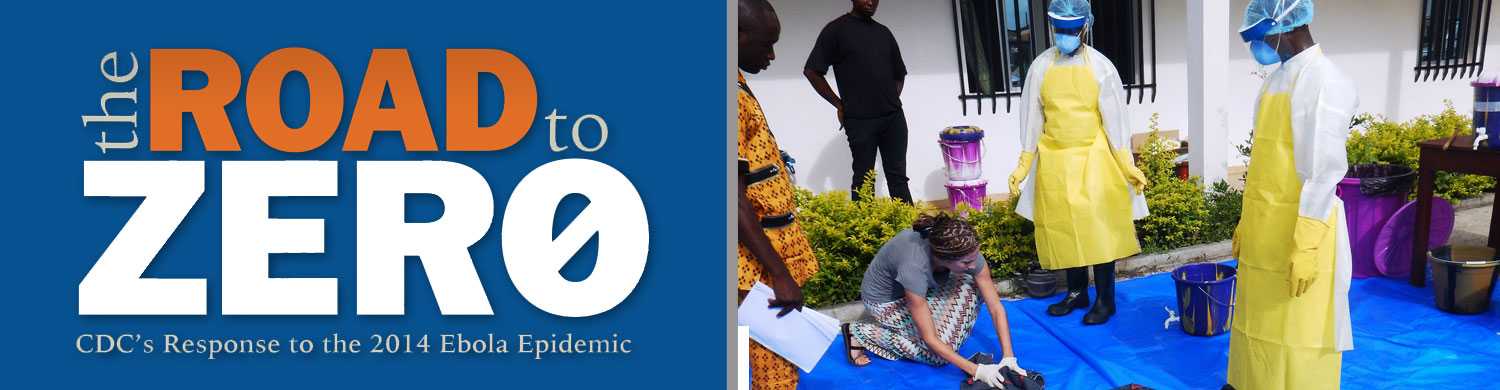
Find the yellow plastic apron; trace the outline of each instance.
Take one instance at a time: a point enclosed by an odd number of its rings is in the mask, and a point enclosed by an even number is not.
[[[1298,218],[1302,183],[1295,168],[1291,119],[1291,93],[1261,94],[1240,224],[1240,250],[1227,382],[1239,390],[1282,389],[1339,389],[1341,354],[1336,339],[1335,302],[1335,279],[1336,236],[1343,228],[1341,207],[1335,207],[1327,221],[1334,228],[1328,229],[1319,246],[1316,281],[1303,296],[1294,298],[1289,295],[1288,272],[1293,246],[1292,234]]]
[[[1041,267],[1052,270],[1101,264],[1141,252],[1132,220],[1132,201],[1122,172],[1113,156],[1098,107],[1100,89],[1086,57],[1083,65],[1056,66],[1055,62],[1045,73],[1041,90],[1041,100],[1044,118],[1043,131],[1037,147],[1034,224],[1037,251]]]

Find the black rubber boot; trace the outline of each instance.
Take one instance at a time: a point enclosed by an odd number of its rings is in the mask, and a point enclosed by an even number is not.
[[[1115,262],[1111,261],[1093,266],[1094,280],[1097,296],[1093,306],[1082,320],[1085,325],[1095,325],[1105,323],[1116,312],[1114,299],[1115,269]]]
[[[1070,313],[1075,309],[1087,308],[1089,303],[1088,286],[1088,276],[1086,267],[1077,267],[1065,269],[1068,292],[1064,298],[1059,302],[1051,305],[1047,308],[1047,313],[1052,316],[1064,316]]]

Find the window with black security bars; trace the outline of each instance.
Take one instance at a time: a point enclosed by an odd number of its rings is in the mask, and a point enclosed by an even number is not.
[[[1010,112],[1021,92],[1029,66],[1034,58],[1052,46],[1046,13],[1048,0],[953,0],[954,28],[960,86],[960,100],[964,115],[968,115],[972,104],[975,113],[983,114],[988,103],[989,113],[997,113],[1003,104],[1005,112]],[[1155,0],[1096,1],[1092,6],[1094,24],[1085,41],[1111,59],[1119,72],[1130,102],[1139,103],[1149,98],[1154,101],[1156,92],[1156,59]]]
[[[1444,80],[1473,77],[1483,71],[1488,31],[1491,0],[1421,0],[1420,7],[1421,22],[1419,40],[1418,60],[1415,69],[1414,81]]]
[[[1149,95],[1151,101],[1155,101],[1157,89],[1156,58],[1155,0],[1120,1],[1094,1],[1092,5],[1095,20],[1090,39],[1091,45],[1111,60],[1119,73],[1127,95],[1126,100],[1130,103],[1144,103]]]

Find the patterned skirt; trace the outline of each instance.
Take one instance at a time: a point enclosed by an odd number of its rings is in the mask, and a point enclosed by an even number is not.
[[[889,360],[909,359],[937,366],[949,363],[929,348],[922,339],[904,300],[882,303],[865,302],[865,306],[875,322],[855,322],[850,325],[851,336],[871,353]],[[926,296],[938,337],[955,351],[965,341],[977,319],[978,300],[973,275],[956,274],[939,287],[928,292]]]

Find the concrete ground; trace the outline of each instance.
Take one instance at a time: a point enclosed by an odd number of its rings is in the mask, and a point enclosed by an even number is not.
[[[1456,213],[1454,231],[1450,239],[1450,244],[1457,245],[1487,246],[1491,218],[1493,209],[1492,205],[1494,200],[1493,194],[1488,194],[1483,197],[1467,201],[1460,205]]]

